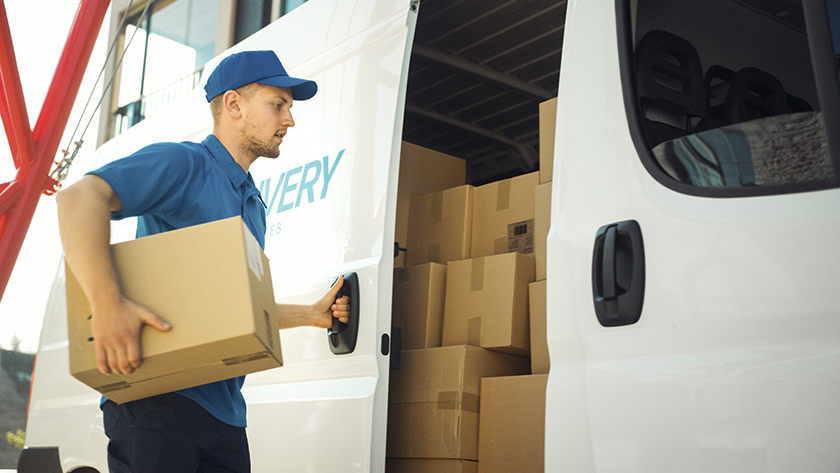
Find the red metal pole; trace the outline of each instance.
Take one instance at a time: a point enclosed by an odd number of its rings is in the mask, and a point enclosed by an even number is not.
[[[29,120],[25,112],[25,105],[16,64],[3,0],[0,0],[2,11],[0,21],[0,78],[2,82],[0,108],[4,122],[14,124],[10,135],[10,146],[18,149],[20,158],[14,160],[17,167],[16,187],[23,185],[22,191],[16,191],[19,201],[11,204],[5,214],[0,217],[0,299],[4,292],[41,194],[48,180],[48,175],[55,156],[110,0],[81,0],[80,4],[34,130],[27,139],[27,134],[20,129],[21,123],[25,124],[27,133]],[[34,149],[29,149],[29,143],[34,143]]]

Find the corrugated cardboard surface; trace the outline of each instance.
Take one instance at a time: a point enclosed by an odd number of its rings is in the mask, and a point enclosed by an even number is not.
[[[557,107],[557,98],[553,98],[540,104],[539,109],[539,136],[540,158],[540,184],[552,181],[555,136]]]
[[[537,281],[546,279],[546,244],[547,236],[550,226],[551,186],[551,182],[537,186],[535,190],[535,232],[534,251],[536,259],[536,279]]]
[[[548,347],[547,343],[546,318],[547,312],[546,308],[547,286],[547,282],[544,280],[529,284],[530,318],[531,363],[532,374],[547,374],[550,368]]]
[[[530,344],[529,321],[528,284],[534,281],[534,256],[518,253],[504,254],[451,262],[447,266],[447,279],[442,346],[467,344],[522,355],[528,355]]]
[[[396,213],[395,240],[403,248],[407,248],[410,198],[464,185],[466,180],[465,160],[415,145],[403,141],[401,151]],[[395,259],[395,267],[405,266],[405,253],[401,252],[400,256]]]
[[[402,350],[441,347],[441,342],[446,281],[446,266],[434,262],[420,265],[395,269],[393,284],[392,313],[392,325],[401,327]]]
[[[417,350],[408,350],[401,353],[401,369],[392,371],[390,381],[387,456],[391,458],[422,458],[477,459],[478,411],[481,378],[486,377],[528,373],[530,361],[524,357],[495,352],[471,346],[455,346]]]
[[[477,461],[463,460],[428,459],[387,459],[385,473],[477,473]]]
[[[487,378],[482,379],[481,418],[479,440],[479,473],[536,473],[544,471],[545,442],[545,398],[547,375],[530,375],[509,377]]]
[[[90,311],[87,300],[69,267],[67,273],[68,334],[71,374],[115,402],[120,403],[281,366],[282,362],[275,304],[268,260],[240,217],[236,217],[112,245],[112,255],[123,295],[159,315],[173,325],[168,333],[144,326],[141,337],[144,364],[130,375],[104,375],[97,370],[90,326]]]
[[[475,189],[475,195],[470,252],[472,258],[510,252],[533,253],[534,225],[534,190],[539,182],[539,171],[483,185]]]
[[[468,185],[412,198],[409,210],[409,230],[406,263],[409,266],[430,262],[444,264],[450,261],[469,258],[473,215],[473,199],[475,188]]]

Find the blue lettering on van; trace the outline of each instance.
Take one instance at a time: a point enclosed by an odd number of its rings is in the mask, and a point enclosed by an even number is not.
[[[340,150],[331,164],[329,155],[325,156],[320,160],[314,160],[302,166],[281,173],[272,188],[272,178],[268,178],[260,182],[259,187],[260,192],[268,203],[266,210],[266,215],[270,215],[276,204],[276,214],[298,207],[303,203],[311,203],[315,201],[316,186],[320,180],[322,183],[320,199],[324,199],[327,195],[330,183],[340,162],[345,150]]]

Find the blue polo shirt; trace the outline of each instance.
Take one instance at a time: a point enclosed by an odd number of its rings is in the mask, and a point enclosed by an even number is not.
[[[152,144],[124,158],[114,161],[88,173],[99,176],[107,182],[122,202],[123,211],[112,212],[111,218],[115,220],[134,216],[138,217],[137,238],[232,217],[241,216],[260,245],[264,249],[266,227],[264,203],[250,173],[246,173],[216,137],[211,134],[202,142],[162,143]],[[245,380],[242,376],[183,390],[177,392],[198,403],[219,420],[233,426],[246,427],[246,405],[240,390]]]

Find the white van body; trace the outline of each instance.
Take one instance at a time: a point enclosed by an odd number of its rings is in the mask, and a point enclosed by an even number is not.
[[[548,242],[547,336],[551,361],[546,397],[545,472],[836,471],[840,465],[840,329],[834,286],[840,281],[840,191],[835,187],[816,191],[732,198],[712,198],[673,191],[651,175],[643,163],[626,106],[626,74],[621,70],[620,1],[569,0],[566,9],[555,135],[551,221]],[[336,275],[356,271],[360,282],[359,344],[351,355],[333,355],[324,330],[301,328],[280,332],[285,366],[248,376],[245,385],[253,472],[384,472],[385,457],[395,213],[408,70],[420,2],[404,0],[312,0],[208,63],[204,77],[226,54],[247,49],[275,49],[291,74],[318,82],[318,95],[293,107],[296,124],[284,141],[278,160],[259,160],[251,170],[268,206],[266,252],[271,262],[277,301],[307,304],[318,298]],[[68,375],[64,269],[60,263],[48,304],[33,381],[26,447],[58,447],[64,472],[85,468],[107,472],[106,445],[98,394]],[[643,312],[637,323],[619,327],[601,326],[592,303],[593,244],[599,227],[624,220],[637,220],[643,234],[646,275]],[[110,162],[155,141],[201,141],[213,127],[201,86],[162,116],[148,119],[98,149],[98,164]],[[132,222],[114,223],[114,241],[133,238]]]

